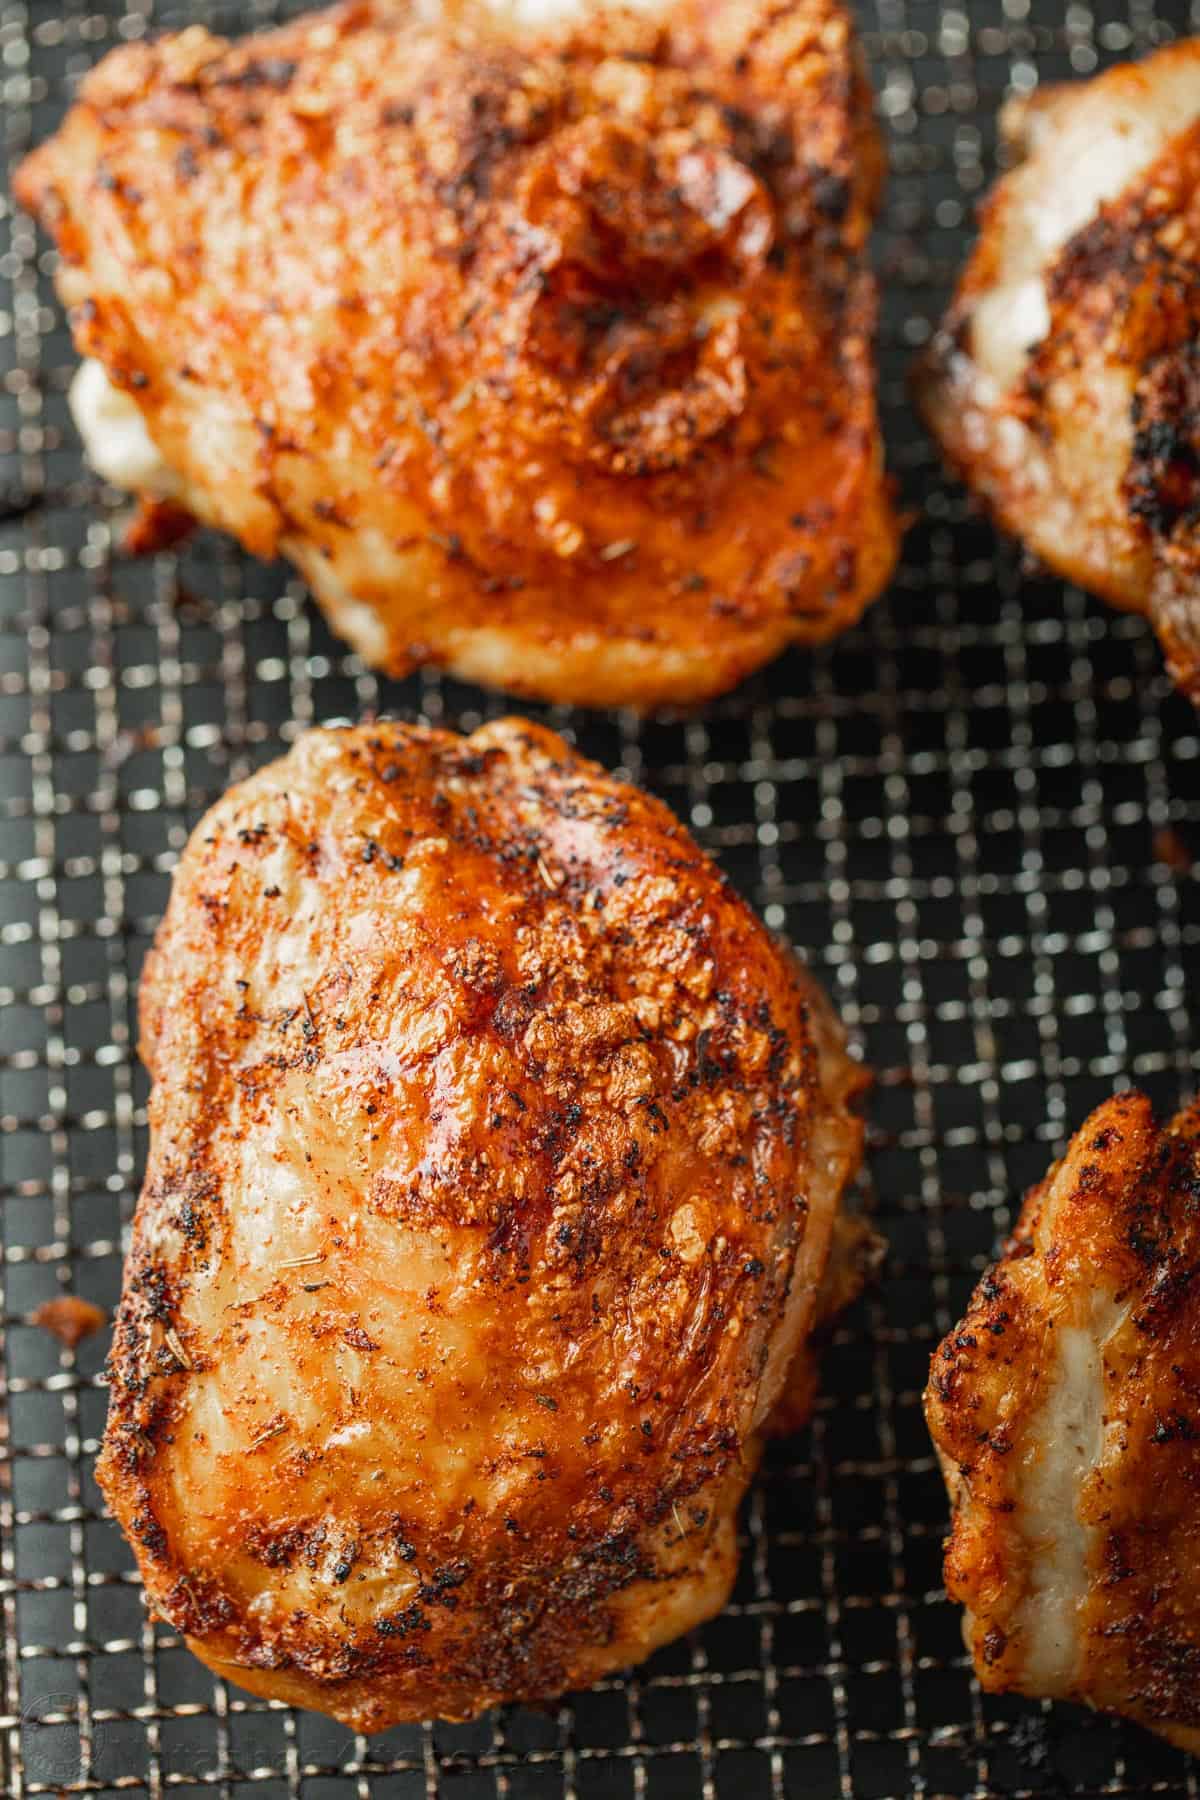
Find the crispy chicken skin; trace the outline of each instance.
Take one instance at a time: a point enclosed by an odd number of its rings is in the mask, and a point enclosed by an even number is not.
[[[1076,1700],[1138,1721],[1192,1752],[1200,1752],[1200,1112],[1196,1105],[1159,1129],[1144,1096],[1126,1092],[1096,1110],[1044,1182],[1030,1192],[1005,1257],[982,1279],[965,1317],[934,1355],[925,1408],[955,1507],[944,1572],[948,1591],[967,1608],[966,1639],[985,1688]]]
[[[1200,39],[1177,44],[1076,86],[1053,87],[1007,107],[1001,128],[1020,164],[998,182],[982,213],[980,236],[939,336],[917,377],[918,398],[950,461],[1006,527],[1048,566],[1120,606],[1147,613],[1164,645],[1174,679],[1200,701],[1200,312]]]
[[[874,287],[864,250],[882,172],[870,98],[847,16],[836,0],[682,0],[644,12],[589,12],[549,27],[505,25],[493,14],[351,3],[234,45],[200,29],[115,51],[86,79],[61,131],[21,166],[15,192],[55,236],[78,349],[98,363],[80,406],[101,416],[94,459],[105,470],[104,432],[118,436],[132,485],[233,533],[256,554],[290,556],[338,628],[368,661],[398,675],[426,661],[521,694],[600,705],[692,702],[724,690],[790,643],[826,639],[853,622],[889,576],[897,551],[873,396]]]
[[[185,852],[141,989],[142,1050],[152,1077],[150,1152],[112,1351],[110,1412],[97,1477],[137,1553],[150,1601],[210,1666],[256,1692],[325,1711],[366,1732],[429,1715],[463,1719],[501,1700],[545,1698],[638,1658],[721,1608],[735,1572],[735,1510],[757,1461],[761,1434],[815,1315],[843,1188],[861,1156],[861,1123],[851,1106],[865,1079],[813,979],[769,935],[663,805],[587,763],[550,732],[509,720],[467,737],[397,724],[307,732],[287,757],[230,791],[199,825]]]

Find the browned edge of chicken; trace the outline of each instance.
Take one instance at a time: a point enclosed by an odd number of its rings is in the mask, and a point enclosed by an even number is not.
[[[965,1607],[965,1639],[985,1689],[1076,1701],[1133,1719],[1186,1749],[1200,1752],[1200,1112],[1194,1104],[1160,1127],[1145,1096],[1124,1091],[1094,1111],[1044,1181],[1031,1190],[1000,1261],[983,1277],[962,1320],[935,1351],[924,1405],[954,1509],[944,1568],[947,1592]]]

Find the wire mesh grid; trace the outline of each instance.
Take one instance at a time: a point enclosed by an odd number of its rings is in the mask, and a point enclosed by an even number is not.
[[[382,683],[333,640],[295,582],[205,535],[183,553],[136,565],[113,556],[115,497],[86,476],[64,403],[73,358],[49,285],[51,259],[26,220],[0,199],[0,1186],[3,1205],[0,1512],[0,1768],[7,1795],[201,1792],[322,1800],[365,1795],[577,1800],[589,1797],[1156,1794],[1200,1794],[1195,1767],[1157,1741],[1071,1711],[980,1698],[939,1583],[944,1500],[918,1406],[928,1357],[1010,1219],[1012,1204],[1090,1105],[1131,1079],[1166,1109],[1194,1087],[1200,1051],[1192,994],[1200,934],[1200,893],[1184,848],[1200,845],[1197,715],[1168,689],[1148,630],[1020,567],[944,478],[905,404],[904,368],[943,300],[992,165],[994,113],[1003,92],[1098,67],[1191,28],[1184,8],[979,0],[969,12],[931,0],[876,0],[861,20],[892,145],[892,181],[879,247],[884,288],[883,385],[893,462],[921,513],[891,592],[855,632],[819,654],[790,656],[700,717],[656,723],[548,711],[549,721],[671,802],[767,917],[807,951],[876,1071],[868,1193],[891,1248],[881,1286],[845,1321],[826,1360],[825,1394],[809,1432],[773,1450],[746,1510],[740,1582],[725,1615],[637,1671],[557,1707],[359,1739],[328,1721],[258,1702],[215,1680],[143,1609],[129,1554],[103,1512],[91,1467],[104,1414],[103,1333],[70,1352],[31,1322],[39,1302],[68,1291],[112,1309],[144,1145],[145,1080],[133,1053],[136,976],[188,828],[218,792],[312,721],[379,707],[470,728],[503,704],[438,678]],[[8,150],[15,156],[55,125],[76,76],[115,42],[200,15],[229,30],[265,23],[275,7],[35,6],[0,3],[0,79]]]

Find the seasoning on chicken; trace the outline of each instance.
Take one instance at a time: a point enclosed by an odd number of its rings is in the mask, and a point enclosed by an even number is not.
[[[344,5],[233,45],[200,28],[116,50],[87,78],[61,131],[22,165],[15,189],[60,247],[59,283],[85,363],[74,409],[100,473],[233,533],[255,554],[293,559],[337,628],[367,661],[399,676],[422,662],[526,695],[601,705],[690,702],[725,690],[790,643],[826,639],[855,621],[889,576],[897,549],[873,394],[874,287],[864,249],[882,172],[870,94],[839,0],[701,0],[534,25],[464,8]]]
[[[150,1600],[210,1666],[254,1691],[326,1711],[367,1732],[421,1717],[466,1718],[499,1701],[546,1698],[641,1657],[722,1607],[736,1569],[735,1515],[793,1361],[807,1382],[806,1334],[831,1297],[823,1284],[843,1191],[861,1156],[860,1070],[814,980],[768,933],[664,806],[580,758],[550,732],[509,720],[469,736],[394,725],[307,732],[287,756],[223,797],[186,848],[141,989],[142,1050],[153,1078],[150,1151],[113,1346],[110,1413],[98,1474],[108,1502],[134,1544]]]
[[[1001,127],[1013,153],[1025,159],[999,181],[983,212],[979,240],[917,385],[921,404],[950,461],[1008,529],[1049,567],[1118,605],[1146,613],[1162,640],[1175,681],[1200,700],[1200,373],[1195,350],[1200,324],[1200,39],[1173,45],[1081,84],[1040,90],[1006,108]]]
[[[1200,1748],[1200,1109],[1194,1105],[1160,1130],[1143,1095],[1125,1092],[1096,1110],[1046,1179],[1031,1191],[1003,1260],[984,1277],[961,1323],[934,1355],[925,1408],[955,1508],[944,1568],[947,1590],[966,1607],[965,1636],[984,1688],[1073,1700],[1134,1719],[1194,1753]]]

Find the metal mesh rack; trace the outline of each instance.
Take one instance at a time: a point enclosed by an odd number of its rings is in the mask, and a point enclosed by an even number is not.
[[[103,1513],[90,1469],[104,1413],[102,1334],[69,1353],[30,1321],[38,1302],[68,1290],[112,1308],[144,1144],[145,1081],[133,1051],[135,977],[189,826],[222,788],[312,720],[386,707],[470,727],[503,704],[436,678],[389,686],[346,655],[285,571],[257,566],[208,535],[180,556],[137,565],[111,557],[114,497],[86,477],[64,403],[72,357],[33,228],[0,199],[0,1214],[0,1419],[11,1456],[0,1472],[0,1770],[7,1795],[202,1792],[228,1797],[511,1796],[513,1800],[800,1796],[1200,1794],[1196,1767],[1150,1738],[1065,1710],[980,1699],[939,1581],[944,1502],[918,1407],[928,1357],[1008,1221],[1011,1205],[1087,1108],[1129,1078],[1167,1108],[1196,1085],[1200,887],[1170,847],[1200,844],[1200,721],[1168,688],[1150,632],[1050,580],[1028,578],[944,479],[905,402],[904,367],[943,299],[992,164],[994,111],[1005,90],[1093,69],[1192,28],[1184,6],[1139,0],[866,0],[862,22],[891,138],[893,173],[880,250],[886,300],[882,365],[893,462],[922,512],[892,591],[855,632],[816,656],[796,653],[696,719],[651,724],[550,712],[550,721],[669,800],[760,908],[806,950],[877,1071],[869,1189],[892,1251],[882,1284],[839,1331],[813,1428],[772,1452],[747,1509],[741,1580],[726,1615],[635,1673],[550,1710],[507,1713],[471,1727],[399,1729],[367,1742],[322,1719],[266,1705],[214,1681],[143,1609],[129,1554]],[[75,77],[115,42],[201,14],[230,29],[265,22],[274,8],[105,0],[56,8],[0,0],[0,96],[12,154],[53,127]]]

